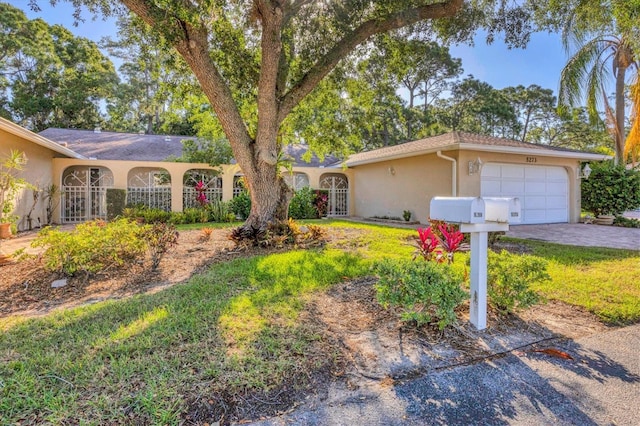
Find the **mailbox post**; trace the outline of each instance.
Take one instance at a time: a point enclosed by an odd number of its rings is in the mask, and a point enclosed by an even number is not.
[[[470,314],[470,322],[479,330],[485,329],[487,325],[487,268],[488,246],[488,232],[508,231],[510,223],[520,223],[520,204],[518,198],[442,197],[434,197],[430,204],[430,215],[432,219],[441,220],[460,224],[460,232],[471,234],[471,262],[470,281],[471,287]]]

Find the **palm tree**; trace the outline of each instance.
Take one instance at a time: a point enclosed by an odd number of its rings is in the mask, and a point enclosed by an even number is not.
[[[586,34],[579,31],[571,31],[571,27],[566,27],[563,33],[563,43],[568,51],[573,44],[578,47],[562,70],[559,92],[559,106],[578,105],[586,91],[586,106],[593,121],[601,120],[597,110],[600,105],[604,105],[607,125],[615,139],[615,163],[619,164],[624,162],[625,135],[625,85],[630,76],[637,76],[639,68],[638,55],[628,37],[624,35],[596,34],[593,38],[587,39],[592,34]],[[613,76],[615,83],[615,95],[614,108],[609,104],[607,96],[607,84]]]

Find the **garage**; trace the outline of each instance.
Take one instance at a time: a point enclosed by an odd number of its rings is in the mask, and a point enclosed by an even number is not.
[[[526,165],[489,163],[482,166],[481,177],[481,195],[493,197],[518,197],[521,203],[522,211],[522,224],[563,223],[569,221],[569,180],[567,172],[564,167],[554,166]]]

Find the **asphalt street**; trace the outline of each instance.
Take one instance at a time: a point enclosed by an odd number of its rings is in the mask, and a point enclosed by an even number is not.
[[[472,364],[439,369],[428,372],[415,379],[389,384],[374,382],[352,391],[337,385],[322,397],[313,398],[287,415],[256,423],[261,426],[294,425],[558,425],[599,425],[640,426],[640,324],[593,335],[577,340],[561,340],[553,342],[554,347],[569,355],[572,359],[527,350],[515,351]]]

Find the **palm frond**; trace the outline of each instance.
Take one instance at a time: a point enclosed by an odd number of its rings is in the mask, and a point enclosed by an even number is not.
[[[569,59],[562,71],[561,75],[558,99],[559,105],[572,106],[579,104],[582,99],[589,82],[588,76],[595,70],[602,71],[601,60],[601,56],[602,52],[606,51],[608,46],[604,37],[598,37],[587,42],[580,47]]]
[[[630,118],[632,125],[626,140],[624,150],[624,158],[626,159],[630,157],[633,164],[637,163],[640,156],[640,77],[636,74],[634,83],[631,86],[632,111]]]

